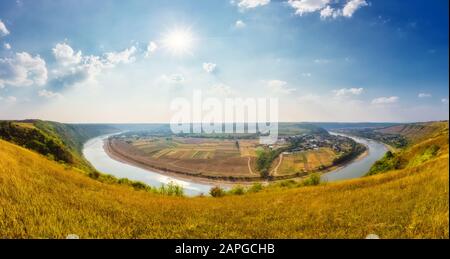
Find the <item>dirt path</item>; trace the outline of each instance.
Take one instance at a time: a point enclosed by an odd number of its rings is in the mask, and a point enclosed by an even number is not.
[[[283,158],[283,154],[281,153],[279,156],[279,160],[277,165],[276,166],[272,171],[271,174],[274,176],[278,175],[278,169],[280,166],[282,162]]]
[[[256,175],[253,171],[251,167],[251,157],[248,157],[248,169],[251,175]]]

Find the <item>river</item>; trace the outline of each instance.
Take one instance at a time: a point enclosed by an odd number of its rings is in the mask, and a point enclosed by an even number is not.
[[[157,172],[144,169],[120,162],[111,158],[104,150],[104,140],[111,135],[104,135],[91,139],[84,144],[83,153],[85,157],[95,168],[101,172],[109,174],[119,178],[127,178],[131,180],[140,181],[145,183],[151,186],[158,187],[169,182],[173,182],[183,187],[186,195],[192,196],[202,194],[208,194],[213,185],[194,182],[170,176],[167,176]],[[324,174],[321,178],[327,181],[334,181],[361,177],[369,170],[372,164],[383,156],[387,151],[386,146],[378,142],[366,139],[351,137],[352,139],[369,147],[369,151],[368,155],[361,159],[355,161],[342,168]]]
[[[379,142],[373,140],[362,138],[345,135],[345,134],[330,132],[330,134],[337,135],[345,136],[351,138],[357,142],[362,144],[368,147],[368,152],[367,156],[356,160],[350,163],[345,166],[324,174],[322,175],[322,179],[329,182],[348,179],[357,178],[364,176],[375,162],[384,156],[388,149],[385,145]]]

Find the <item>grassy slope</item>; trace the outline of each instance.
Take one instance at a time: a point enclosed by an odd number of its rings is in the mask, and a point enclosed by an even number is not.
[[[372,177],[320,186],[291,189],[270,189],[259,193],[240,196],[229,196],[221,198],[186,198],[161,196],[141,191],[135,191],[131,187],[101,183],[45,158],[40,155],[4,141],[0,140],[0,237],[21,237],[62,238],[72,232],[84,238],[92,237],[139,238],[195,238],[340,238],[363,238],[370,233],[375,233],[384,238],[449,238],[449,201],[448,148],[438,156],[420,165]]]
[[[36,151],[44,155],[51,157],[57,161],[61,161],[88,171],[92,170],[90,164],[86,161],[82,155],[82,147],[84,142],[91,138],[99,135],[113,132],[118,130],[108,125],[70,124],[66,124],[55,122],[36,120],[27,120],[25,121],[0,121],[0,138],[16,144]]]
[[[376,131],[383,133],[394,134],[398,134],[406,138],[410,144],[416,144],[420,142],[429,138],[435,137],[440,134],[444,133],[448,134],[448,121],[439,121],[435,122],[415,123],[405,124],[388,127],[377,130]]]
[[[420,123],[400,125],[383,129],[384,133],[391,133],[399,134],[407,139],[409,144],[406,148],[397,150],[396,152],[388,154],[382,159],[376,162],[372,167],[369,173],[371,175],[386,172],[384,171],[395,169],[403,169],[417,166],[423,163],[449,153],[449,127],[448,122],[432,122],[430,123]]]

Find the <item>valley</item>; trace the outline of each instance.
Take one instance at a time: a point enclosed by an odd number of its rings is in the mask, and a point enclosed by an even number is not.
[[[275,182],[259,188],[246,188],[240,192],[230,192],[219,198],[197,195],[193,197],[171,196],[155,189],[148,189],[137,183],[90,173],[64,162],[60,162],[10,142],[0,140],[0,218],[0,236],[20,238],[63,238],[72,232],[83,238],[246,238],[363,238],[372,232],[383,238],[448,238],[448,122],[439,122],[439,127],[429,128],[425,123],[424,130],[415,132],[413,136],[405,136],[408,140],[408,146],[393,154],[401,162],[396,166],[362,178],[336,182],[322,182],[300,181],[293,179]]]
[[[230,134],[225,136],[215,135],[176,135],[151,131],[129,132],[109,137],[105,142],[105,149],[110,156],[121,161],[152,170],[156,170],[162,173],[178,174],[183,177],[189,177],[192,181],[196,178],[225,182],[250,182],[266,180],[280,180],[307,176],[313,173],[322,173],[339,167],[363,154],[367,148],[349,138],[330,134],[324,130],[312,132],[306,131],[299,134],[304,125],[296,129],[291,125],[283,125],[281,131],[288,127],[290,133],[283,134],[277,142],[271,145],[260,144],[258,139],[251,135],[236,135]],[[306,126],[313,129],[312,125]]]

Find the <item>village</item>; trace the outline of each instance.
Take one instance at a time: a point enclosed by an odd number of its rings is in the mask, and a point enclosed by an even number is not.
[[[302,134],[300,135],[289,136],[284,138],[280,138],[277,144],[282,145],[290,144],[290,149],[282,153],[285,154],[293,154],[301,152],[314,150],[316,151],[323,147],[327,147],[333,149],[337,153],[345,152],[351,149],[351,144],[352,140],[348,138],[342,136],[319,134]],[[273,147],[268,146],[272,149]]]

